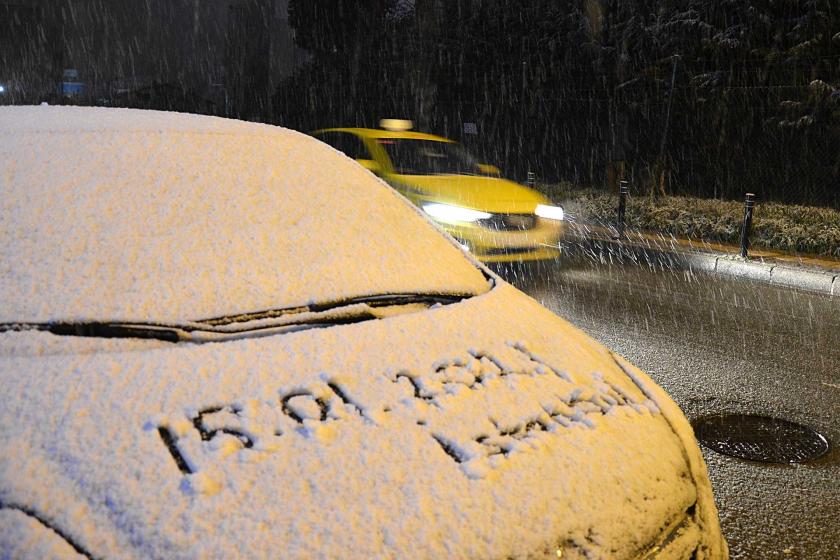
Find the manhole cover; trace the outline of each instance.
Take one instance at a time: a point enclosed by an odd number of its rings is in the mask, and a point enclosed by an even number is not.
[[[732,414],[716,414],[695,419],[692,423],[697,439],[703,446],[723,454],[754,461],[781,463],[801,463],[819,458],[829,450],[828,440],[821,434],[808,427],[784,420],[763,416]]]

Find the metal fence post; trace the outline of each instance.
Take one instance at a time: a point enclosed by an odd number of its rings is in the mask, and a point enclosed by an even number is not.
[[[745,208],[740,243],[740,256],[745,259],[748,258],[749,239],[755,202],[755,195],[752,193],[746,193],[745,200]]]
[[[626,205],[626,201],[629,189],[628,182],[624,180],[620,181],[618,213],[617,228],[619,237],[624,237]]]

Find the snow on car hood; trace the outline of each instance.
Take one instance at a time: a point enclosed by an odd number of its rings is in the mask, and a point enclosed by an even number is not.
[[[221,343],[126,347],[92,353],[55,354],[39,355],[40,342],[55,334],[11,331],[0,335],[0,394],[8,396],[0,410],[0,505],[34,512],[96,558],[262,557],[459,558],[558,557],[634,558],[678,519],[691,514],[696,521],[688,537],[701,541],[698,558],[719,557],[722,545],[705,469],[688,425],[674,404],[643,375],[504,282],[485,295],[421,312],[324,329]],[[12,542],[17,523],[0,526]]]
[[[179,322],[377,294],[406,293],[480,293],[488,288],[483,276],[451,241],[440,235],[419,211],[353,161],[311,137],[277,127],[202,116],[121,109],[66,107],[0,107],[0,322],[33,322],[81,320]]]

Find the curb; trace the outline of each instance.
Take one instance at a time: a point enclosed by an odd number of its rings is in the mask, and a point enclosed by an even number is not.
[[[571,254],[582,252],[591,256],[597,255],[604,261],[624,263],[645,264],[653,267],[689,269],[716,275],[735,277],[782,287],[820,293],[830,296],[840,295],[840,273],[835,272],[787,266],[759,260],[745,260],[735,255],[697,251],[689,251],[679,248],[672,243],[658,244],[640,244],[626,241],[595,236],[591,237],[569,236],[564,247]]]
[[[718,274],[741,277],[774,285],[822,293],[832,296],[836,293],[840,296],[840,278],[834,273],[803,269],[758,261],[746,261],[738,257],[727,256],[714,256],[716,265],[714,272]]]

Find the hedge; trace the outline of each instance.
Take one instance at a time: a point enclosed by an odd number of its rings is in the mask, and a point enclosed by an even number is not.
[[[702,241],[738,245],[744,212],[743,201],[736,201],[675,196],[664,197],[654,202],[648,197],[630,195],[627,202],[626,223],[628,227]],[[750,240],[751,246],[793,253],[840,257],[840,211],[829,208],[756,202]],[[589,189],[577,189],[567,184],[543,186],[542,190],[554,200],[563,205],[570,218],[579,222],[607,224],[615,223],[618,200],[617,195]]]

